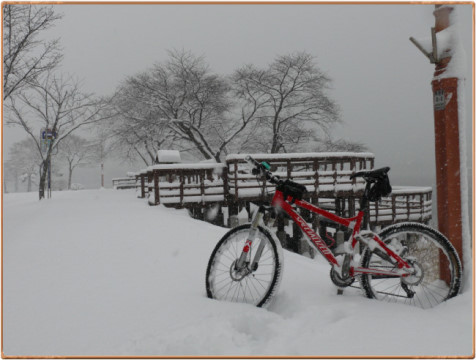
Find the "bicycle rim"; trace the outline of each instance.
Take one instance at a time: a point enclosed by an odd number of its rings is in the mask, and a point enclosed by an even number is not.
[[[432,230],[428,230],[423,227],[413,226],[403,226],[383,235],[382,240],[393,250],[400,255],[409,263],[417,269],[416,274],[406,278],[371,275],[362,275],[362,284],[367,296],[383,301],[411,305],[422,308],[431,308],[456,295],[459,288],[461,273],[460,264],[454,249],[442,235]],[[363,267],[386,270],[396,270],[396,266],[382,257],[376,252],[367,250],[363,258]]]

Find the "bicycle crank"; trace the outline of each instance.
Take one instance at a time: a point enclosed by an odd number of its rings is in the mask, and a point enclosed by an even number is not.
[[[333,269],[335,268],[331,268],[330,275],[331,280],[337,287],[342,288],[347,287],[353,284],[355,278],[349,276],[345,278],[341,277],[338,273],[338,272]]]
[[[341,271],[340,273],[333,268],[331,270],[330,276],[332,281],[336,286],[341,287],[345,287],[349,286],[353,283],[355,279],[353,279],[355,278],[350,276],[350,262],[351,258],[350,254],[345,254],[345,256],[342,263]]]

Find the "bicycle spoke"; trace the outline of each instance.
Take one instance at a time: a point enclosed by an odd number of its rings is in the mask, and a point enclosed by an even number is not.
[[[388,235],[384,234],[382,239],[395,253],[400,254],[409,265],[414,268],[413,273],[403,276],[371,275],[373,274],[362,275],[364,289],[368,297],[373,297],[390,302],[399,302],[423,308],[428,308],[437,305],[451,297],[456,295],[459,284],[461,269],[457,259],[457,255],[448,240],[430,228],[413,224],[409,224],[402,226],[396,226],[385,231]],[[388,262],[382,261],[378,253],[367,249],[363,256],[362,267],[372,269],[390,271],[397,271],[396,266],[389,266]],[[450,279],[447,284],[446,278]],[[404,253],[400,249],[405,249]]]

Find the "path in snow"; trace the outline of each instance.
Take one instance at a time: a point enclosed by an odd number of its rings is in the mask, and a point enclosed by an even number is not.
[[[187,212],[157,207],[149,207],[131,191],[98,190],[54,193],[51,200],[37,201],[34,193],[4,195],[3,263],[4,289],[4,354],[12,356],[55,355],[59,356],[172,355],[220,355],[399,356],[469,356],[473,353],[472,312],[472,294],[471,290],[433,309],[425,310],[402,305],[382,303],[364,298],[358,290],[351,289],[339,297],[329,278],[329,268],[323,259],[313,260],[285,251],[284,276],[274,304],[267,311],[247,305],[220,302],[206,298],[205,285],[205,271],[209,256],[216,243],[226,230],[188,217]]]

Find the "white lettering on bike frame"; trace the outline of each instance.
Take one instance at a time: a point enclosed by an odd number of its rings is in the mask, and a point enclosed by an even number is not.
[[[305,220],[301,217],[293,210],[289,204],[283,202],[282,206],[285,211],[289,214],[298,225],[312,241],[321,253],[331,264],[339,266],[338,262],[330,250],[320,236],[311,229]]]

